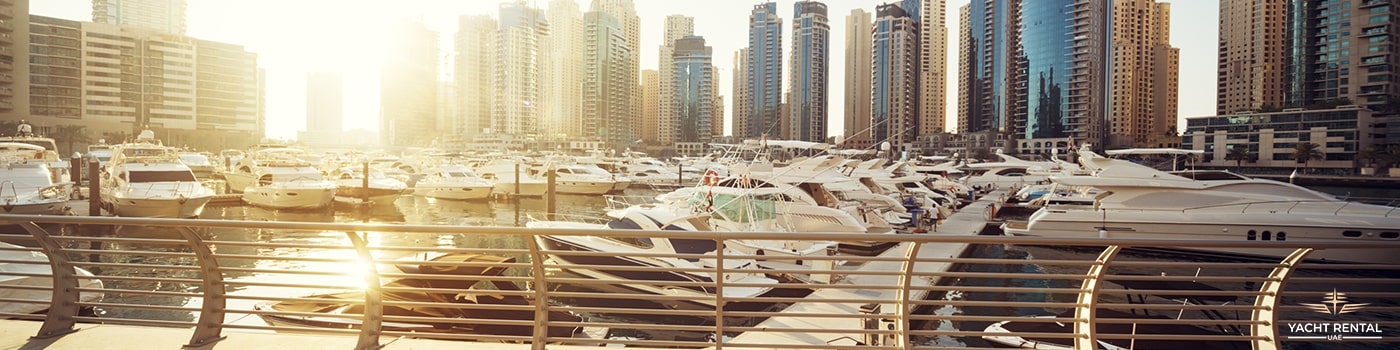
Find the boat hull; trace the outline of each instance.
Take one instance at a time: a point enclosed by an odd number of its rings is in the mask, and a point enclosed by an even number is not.
[[[120,197],[104,200],[110,207],[113,215],[125,217],[176,218],[191,218],[199,216],[208,202],[212,199],[212,195],[205,195],[186,198],[181,197],[173,198],[126,198]]]
[[[476,186],[419,186],[415,188],[414,195],[432,198],[455,200],[472,200],[488,198],[493,192],[492,187]]]
[[[335,187],[311,188],[259,187],[250,187],[244,189],[242,198],[247,204],[272,209],[315,209],[328,207],[333,202],[335,194]]]
[[[543,182],[521,182],[518,188],[518,194],[522,196],[543,196],[547,190],[547,184]],[[517,188],[515,182],[496,182],[493,187],[492,193],[498,194],[513,195],[517,193]]]
[[[557,180],[555,188],[557,193],[566,194],[581,194],[590,195],[603,194],[611,192],[616,182],[575,181],[565,180]]]

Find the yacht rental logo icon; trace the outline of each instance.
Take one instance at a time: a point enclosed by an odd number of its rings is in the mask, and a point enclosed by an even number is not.
[[[1295,335],[1284,336],[1285,339],[1294,340],[1383,340],[1383,331],[1378,323],[1361,321],[1334,321],[1332,322],[1308,322],[1286,323],[1287,330]],[[1348,314],[1354,313],[1362,310],[1371,303],[1354,303],[1349,301],[1346,294],[1335,289],[1333,291],[1324,293],[1320,303],[1299,303],[1314,312],[1329,315],[1333,318],[1341,318]]]

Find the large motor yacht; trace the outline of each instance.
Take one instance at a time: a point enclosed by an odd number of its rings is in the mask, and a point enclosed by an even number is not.
[[[1291,184],[1270,180],[1250,178],[1227,172],[1201,173],[1186,177],[1121,160],[1101,157],[1083,150],[1080,159],[1087,169],[1096,169],[1095,176],[1056,176],[1049,178],[1058,185],[1092,187],[1104,191],[1089,205],[1047,205],[1038,210],[1024,223],[1008,223],[1003,227],[1006,234],[1035,236],[1132,238],[1248,241],[1252,242],[1291,241],[1347,242],[1400,240],[1400,208],[1341,200],[1333,196]],[[1329,249],[1311,252],[1308,258],[1321,261],[1400,264],[1400,256],[1390,251]],[[1195,247],[1189,249],[1219,254],[1254,256],[1275,258],[1288,255],[1292,249]]]
[[[489,197],[492,192],[493,184],[482,178],[466,166],[445,164],[425,171],[425,176],[414,184],[414,195],[435,198],[457,200],[466,200],[483,199]]]
[[[268,148],[259,150],[241,159],[225,175],[230,191],[242,193],[244,201],[252,205],[276,209],[312,209],[329,207],[333,200],[338,186],[333,182],[326,180],[319,171],[308,162],[296,157],[302,151],[289,148]]]
[[[154,137],[154,132],[142,131],[135,142],[119,144],[112,147],[113,156],[100,175],[100,198],[103,207],[115,215],[132,217],[187,218],[199,216],[207,203],[212,199],[214,192],[203,185],[195,176],[191,169],[182,162],[177,150],[162,145]]]
[[[44,147],[27,143],[11,142],[0,142],[0,213],[11,214],[30,214],[63,215],[69,212],[69,195],[72,191],[72,182],[56,181],[48,162],[43,159]]]

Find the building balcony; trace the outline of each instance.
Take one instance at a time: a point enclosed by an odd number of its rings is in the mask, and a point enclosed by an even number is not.
[[[1361,3],[1358,7],[1363,9],[1387,4],[1390,2],[1387,0],[1366,0]]]
[[[1389,33],[1389,29],[1387,25],[1382,25],[1382,26],[1367,28],[1358,35],[1361,37],[1368,37],[1382,35]]]
[[[12,19],[13,17],[13,9],[4,8],[0,10],[0,18],[7,19]]]

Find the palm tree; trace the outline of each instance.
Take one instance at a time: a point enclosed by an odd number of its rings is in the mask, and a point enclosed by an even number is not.
[[[85,126],[79,125],[73,125],[58,125],[54,135],[53,136],[54,139],[63,142],[71,152],[77,152],[74,148],[74,143],[81,143],[86,144],[92,141],[91,137],[85,132]]]
[[[1358,151],[1356,156],[1357,160],[1362,161],[1360,165],[1364,168],[1371,167],[1375,165],[1383,150],[1377,148],[1374,144]]]
[[[1243,145],[1235,145],[1229,149],[1225,157],[1226,160],[1235,160],[1237,163],[1237,168],[1242,167],[1242,162],[1247,160],[1250,161],[1254,161],[1255,155],[1251,152]]]
[[[1302,161],[1304,170],[1306,174],[1307,165],[1310,160],[1319,160],[1323,158],[1324,154],[1317,144],[1308,142],[1304,143],[1301,142],[1295,145],[1293,158],[1297,161]]]

